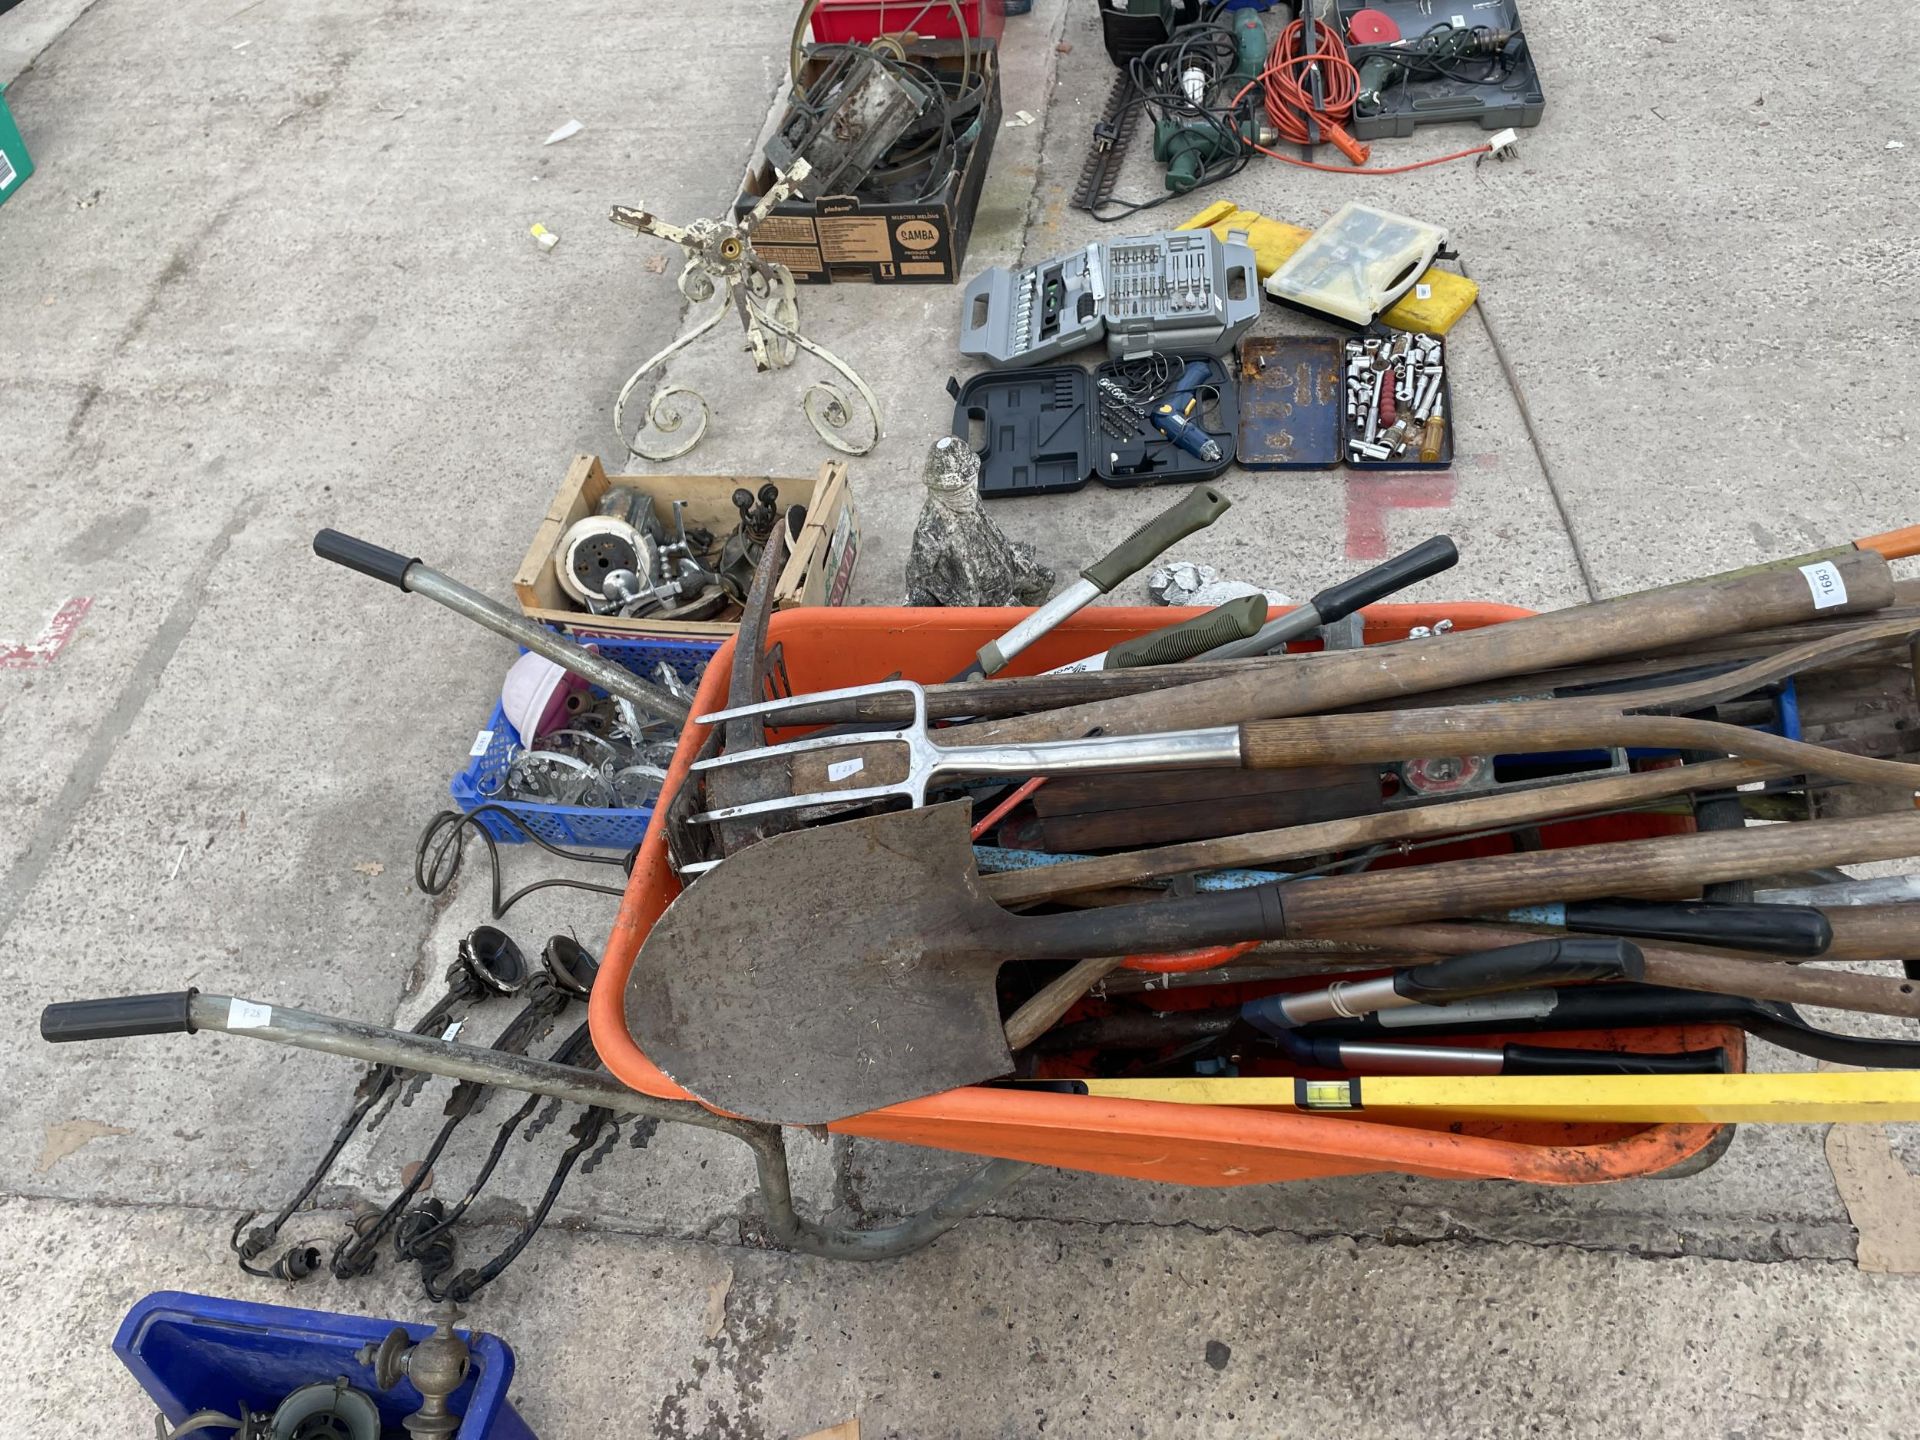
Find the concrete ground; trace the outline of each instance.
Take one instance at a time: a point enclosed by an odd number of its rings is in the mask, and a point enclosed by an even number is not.
[[[13,1434],[144,1433],[149,1407],[106,1348],[129,1303],[162,1286],[410,1318],[427,1313],[408,1273],[288,1290],[235,1272],[223,1244],[236,1217],[288,1194],[342,1113],[355,1071],[339,1061],[210,1036],[50,1048],[33,1031],[46,1001],[192,985],[383,1021],[417,1016],[487,899],[478,867],[438,901],[411,884],[412,845],[487,708],[508,651],[485,634],[312,558],[311,533],[330,524],[423,556],[500,595],[572,454],[620,455],[608,418],[620,381],[684,316],[662,248],[606,224],[612,202],[687,220],[727,205],[781,79],[792,0],[614,6],[28,0],[0,18],[0,81],[41,169],[0,211],[0,477],[7,521],[0,547],[0,989],[12,1120],[0,1137],[0,1282],[26,1354],[0,1380]],[[1912,1434],[1920,1204],[1911,1134],[1743,1129],[1718,1165],[1691,1178],[1562,1191],[1380,1177],[1202,1192],[1041,1171],[919,1257],[872,1269],[795,1258],[752,1245],[752,1171],[730,1141],[668,1128],[568,1187],[553,1226],[466,1315],[519,1350],[515,1400],[543,1435],[796,1436],[858,1416],[870,1435]],[[1259,163],[1218,194],[1305,224],[1356,198],[1448,224],[1486,303],[1453,334],[1459,463],[1436,477],[1229,474],[1232,515],[1178,552],[1298,595],[1443,528],[1464,558],[1430,595],[1555,607],[1910,522],[1919,143],[1891,49],[1835,63],[1825,17],[1775,0],[1743,11],[1735,64],[1726,13],[1634,1],[1604,9],[1536,0],[1527,16],[1551,105],[1514,162],[1356,181]],[[805,290],[805,325],[869,376],[886,409],[887,440],[852,470],[867,541],[855,599],[897,600],[925,445],[947,427],[955,298],[948,288]],[[1008,26],[1004,107],[1040,121],[1001,132],[966,269],[1055,253],[1097,232],[1064,204],[1110,71],[1085,0],[1045,0]],[[714,431],[681,472],[807,474],[826,456],[796,409],[810,372],[758,377],[723,343],[672,371],[714,398]],[[955,1157],[796,1137],[796,1179],[806,1206],[881,1220],[959,1173]],[[1101,552],[1169,497],[1094,489],[993,511],[1062,570]],[[349,1154],[300,1232],[331,1242],[349,1206],[389,1196],[440,1111],[441,1086]],[[602,940],[614,902],[547,893],[508,917],[529,949],[560,927]],[[480,1245],[503,1238],[559,1148],[553,1137],[503,1166]],[[1381,146],[1382,162],[1459,149],[1471,130]],[[465,1176],[491,1123],[465,1131],[441,1169]],[[551,873],[539,856],[510,854],[511,880]],[[587,128],[560,146],[539,142],[569,117]],[[1122,192],[1155,183],[1136,159]]]

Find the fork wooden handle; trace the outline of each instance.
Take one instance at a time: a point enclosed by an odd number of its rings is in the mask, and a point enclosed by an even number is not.
[[[1709,750],[1792,766],[1796,771],[1865,784],[1902,786],[1920,790],[1920,766],[1853,755],[1730,724],[1665,715],[1632,715],[1578,701],[1499,706],[1468,706],[1370,714],[1302,717],[1245,723],[1240,728],[1243,765],[1256,769],[1393,761],[1414,757],[1524,753],[1599,746],[1644,746]]]

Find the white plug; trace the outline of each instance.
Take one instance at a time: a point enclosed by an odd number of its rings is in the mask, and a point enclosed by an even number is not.
[[[1517,157],[1517,133],[1513,128],[1500,130],[1488,140],[1488,157],[1502,161]]]

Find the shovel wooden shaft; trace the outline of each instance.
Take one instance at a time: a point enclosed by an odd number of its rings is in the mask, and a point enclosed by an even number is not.
[[[1241,941],[1275,939],[1373,924],[1471,917],[1526,904],[1642,894],[1651,889],[1693,886],[1833,865],[1899,858],[1920,854],[1920,812],[1857,819],[1804,822],[1482,858],[1363,874],[1331,876],[1231,892],[1042,916],[1011,917],[994,946],[1003,960],[1145,953]]]
[[[1414,840],[1629,807],[1692,791],[1727,788],[1779,778],[1791,772],[1755,761],[1717,761],[1458,800],[1430,806],[1287,827],[1104,856],[981,877],[985,892],[1004,906],[1020,904],[1102,887],[1128,885],[1198,870],[1276,864],[1299,857],[1388,842]]]
[[[1558,666],[1565,666],[1768,626],[1789,624],[1823,613],[1875,611],[1893,603],[1893,581],[1886,560],[1874,551],[1849,551],[1822,562],[1825,591],[1816,595],[1814,580],[1794,565],[1760,567],[1443,636],[1407,641],[1389,648],[1321,654],[1283,685],[1261,670],[1112,700],[952,728],[942,738],[955,745],[1077,737],[1089,733],[1138,734],[1326,712],[1403,694],[1420,693]]]
[[[1547,900],[1565,901],[1635,894],[1650,886],[1697,885],[1838,865],[1920,855],[1920,812],[1850,820],[1812,821],[1465,860],[1368,874],[1324,877],[1285,885],[1286,935],[1374,923],[1464,917]],[[1217,938],[1267,938],[1250,934]]]

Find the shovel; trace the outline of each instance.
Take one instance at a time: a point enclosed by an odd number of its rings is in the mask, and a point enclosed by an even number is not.
[[[732,857],[679,896],[653,928],[634,963],[625,998],[626,1024],[649,1061],[709,1104],[751,1119],[818,1124],[1006,1074],[1013,1064],[995,993],[998,969],[1006,961],[1100,956],[1293,935],[1333,927],[1474,915],[1511,905],[1627,894],[1652,886],[1696,884],[1920,854],[1920,813],[1783,825],[1489,858],[1046,916],[1011,915],[986,895],[975,869],[966,803],[949,803],[775,836]]]

